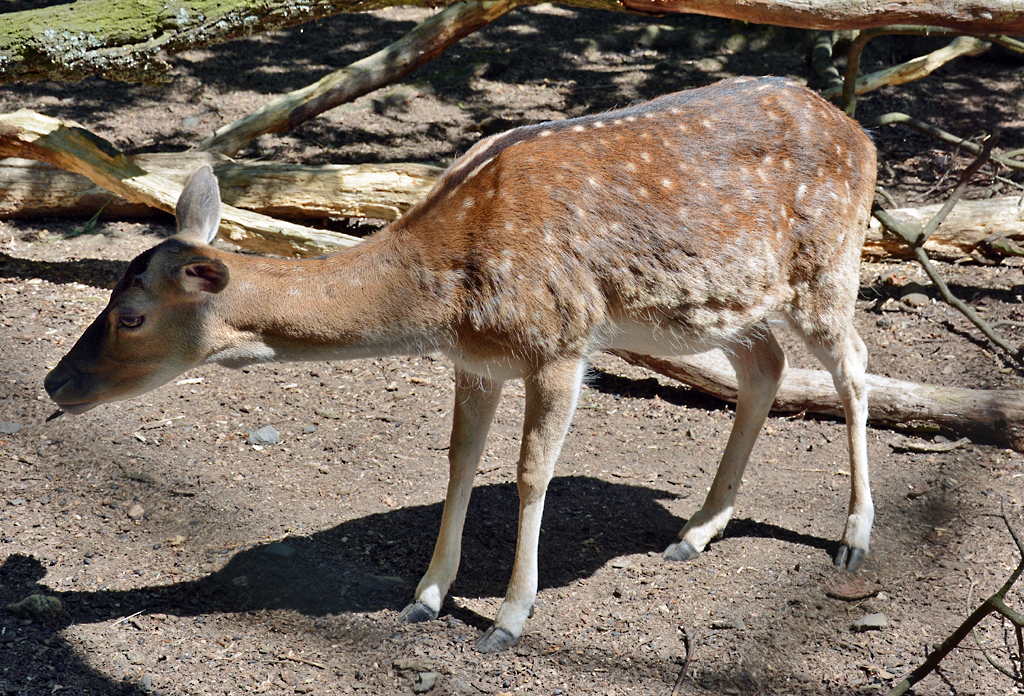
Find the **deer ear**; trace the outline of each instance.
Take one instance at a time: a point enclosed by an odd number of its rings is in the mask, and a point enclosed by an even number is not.
[[[186,242],[210,244],[217,235],[221,217],[221,202],[218,181],[212,170],[207,164],[195,171],[185,185],[177,203],[175,213],[177,221],[177,236]]]
[[[184,292],[191,294],[206,293],[215,294],[220,292],[227,286],[230,277],[228,269],[224,263],[218,260],[205,258],[198,258],[189,261],[180,268],[177,279],[178,284]]]

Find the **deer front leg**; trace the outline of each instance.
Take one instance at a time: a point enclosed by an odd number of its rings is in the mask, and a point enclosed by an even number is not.
[[[520,500],[518,537],[512,574],[505,597],[492,626],[476,643],[477,650],[486,653],[501,651],[517,643],[535,601],[538,582],[538,565],[537,552],[546,490],[576,405],[585,364],[580,360],[554,363],[543,366],[525,380],[526,401],[523,438],[517,473],[517,483]]]
[[[417,587],[414,600],[399,615],[400,622],[414,623],[433,619],[438,616],[443,600],[456,576],[460,560],[462,534],[474,478],[492,420],[501,395],[503,383],[489,381],[470,373],[456,371],[455,403],[449,451],[450,474],[440,530],[431,562],[426,573]]]
[[[754,444],[767,415],[786,370],[786,361],[784,353],[767,327],[757,327],[746,336],[746,340],[727,347],[725,352],[737,374],[738,390],[734,425],[710,490],[702,507],[688,521],[680,533],[677,541],[668,547],[663,555],[666,560],[683,561],[693,559],[702,552],[709,541],[723,532],[732,515],[737,493]]]

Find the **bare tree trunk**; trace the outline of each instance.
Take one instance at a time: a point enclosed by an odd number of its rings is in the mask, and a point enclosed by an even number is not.
[[[78,0],[73,3],[3,14],[0,24],[0,82],[19,82],[43,79],[74,82],[93,75],[115,80],[152,83],[165,80],[168,67],[162,56],[197,47],[214,45],[236,37],[287,27],[344,12],[360,12],[390,6],[436,6],[432,0],[261,0],[260,4],[245,0],[175,0],[135,0],[126,3],[107,0]],[[897,3],[886,0],[820,0],[798,3],[781,0],[621,0],[563,0],[563,4],[579,7],[655,13],[691,13],[769,24],[814,29],[859,29],[906,23],[946,27],[970,34],[1001,33],[1014,35],[1024,33],[1024,14],[1015,0],[964,0],[956,3],[939,0],[919,0]],[[522,4],[536,4],[537,0],[528,0]]]
[[[923,423],[959,434],[979,437],[1024,452],[1024,390],[977,390],[927,385],[868,375],[869,401],[869,422],[882,425]],[[651,357],[623,351],[611,352],[630,363],[651,369],[726,401],[735,402],[737,389],[735,374],[727,359],[718,351],[669,359]],[[826,371],[790,369],[777,394],[772,410],[785,413],[807,412],[843,417],[844,413],[830,375]]]

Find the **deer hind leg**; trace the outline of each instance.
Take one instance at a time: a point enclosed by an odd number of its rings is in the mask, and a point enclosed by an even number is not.
[[[724,349],[737,375],[738,389],[734,425],[710,490],[702,507],[689,520],[680,533],[677,541],[670,545],[663,554],[666,560],[679,561],[690,560],[701,553],[708,542],[723,532],[732,515],[737,493],[754,444],[772,404],[777,390],[786,372],[786,357],[768,327],[762,324],[755,327],[739,341]]]
[[[831,374],[845,413],[851,472],[851,490],[847,520],[839,549],[834,559],[834,565],[852,572],[858,569],[868,553],[874,510],[870,490],[866,440],[866,424],[868,412],[866,377],[867,349],[851,323],[843,334],[836,336],[829,333],[819,336],[803,332],[797,327],[815,354]]]
[[[564,360],[543,366],[525,380],[526,400],[523,437],[517,472],[517,483],[520,500],[518,537],[512,574],[505,597],[496,616],[494,624],[476,643],[477,650],[486,653],[503,650],[518,642],[536,597],[538,580],[538,544],[546,490],[551,477],[576,405],[584,368],[583,360]]]
[[[449,453],[450,475],[440,530],[431,562],[415,593],[415,599],[398,615],[401,622],[414,623],[436,618],[449,588],[455,578],[460,561],[462,533],[474,478],[492,420],[501,395],[502,383],[488,381],[469,373],[456,371],[455,403]]]

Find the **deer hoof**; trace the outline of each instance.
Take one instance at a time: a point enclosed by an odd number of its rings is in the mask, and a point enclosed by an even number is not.
[[[834,565],[839,568],[852,572],[856,571],[861,565],[867,555],[867,550],[856,547],[851,548],[844,544],[840,546],[834,560]]]
[[[401,623],[416,623],[436,619],[439,612],[432,609],[422,602],[418,601],[414,601],[405,607],[399,615],[398,620]]]
[[[700,554],[689,541],[682,539],[667,548],[663,554],[664,559],[670,561],[685,561],[694,559]]]
[[[475,647],[478,652],[485,653],[497,653],[515,645],[519,639],[503,628],[492,627],[476,642]]]

